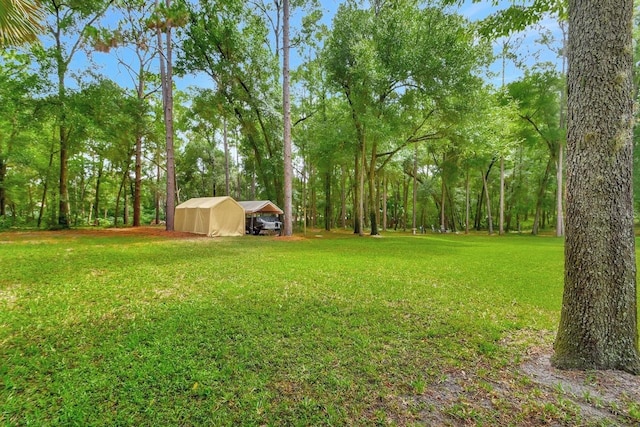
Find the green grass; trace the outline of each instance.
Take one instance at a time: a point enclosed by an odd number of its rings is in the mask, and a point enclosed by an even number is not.
[[[7,425],[333,425],[420,424],[426,419],[483,424],[518,423],[518,413],[523,407],[536,416],[575,417],[573,409],[562,410],[557,401],[546,407],[528,394],[533,386],[519,379],[514,368],[530,343],[548,345],[558,320],[561,301],[563,257],[561,240],[550,238],[437,235],[413,236],[391,233],[380,239],[337,234],[289,241],[264,237],[177,240],[113,235],[98,236],[40,233],[33,235],[0,233],[0,423]],[[460,387],[462,392],[453,404],[438,409],[435,393],[445,394]],[[476,394],[497,397],[490,407],[472,405]],[[497,395],[502,380],[509,381],[510,398]]]

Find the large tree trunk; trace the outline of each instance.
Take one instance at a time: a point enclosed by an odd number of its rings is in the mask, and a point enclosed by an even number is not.
[[[633,162],[632,130],[634,121],[632,68],[633,62],[632,25],[633,0],[569,0],[569,33],[567,193],[564,298],[552,363],[559,368],[598,369],[619,369],[640,375],[637,327],[635,246],[633,224],[632,168]]]

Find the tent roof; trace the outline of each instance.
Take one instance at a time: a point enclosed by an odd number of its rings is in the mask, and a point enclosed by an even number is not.
[[[221,197],[209,197],[193,198],[186,201],[176,206],[176,209],[181,208],[210,208],[215,206],[227,200],[231,200],[235,202],[232,198],[227,196]]]
[[[267,201],[242,201],[238,202],[245,210],[245,214],[262,213],[266,213],[283,214],[283,212],[280,208],[270,201],[266,200]]]

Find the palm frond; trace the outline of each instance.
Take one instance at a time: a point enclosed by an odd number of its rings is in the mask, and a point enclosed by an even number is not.
[[[38,0],[0,0],[0,46],[15,46],[33,42],[37,40],[37,36],[42,30],[42,21],[44,17],[42,9]]]

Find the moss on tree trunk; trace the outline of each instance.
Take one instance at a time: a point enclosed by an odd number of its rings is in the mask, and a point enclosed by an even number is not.
[[[561,319],[555,345],[554,366],[561,368],[594,369],[618,369],[638,374],[640,369],[637,345],[635,244],[633,228],[632,167],[633,162],[632,143],[633,112],[632,85],[632,16],[633,0],[571,0],[569,6],[569,64],[568,87],[567,198],[565,261],[565,286]]]

